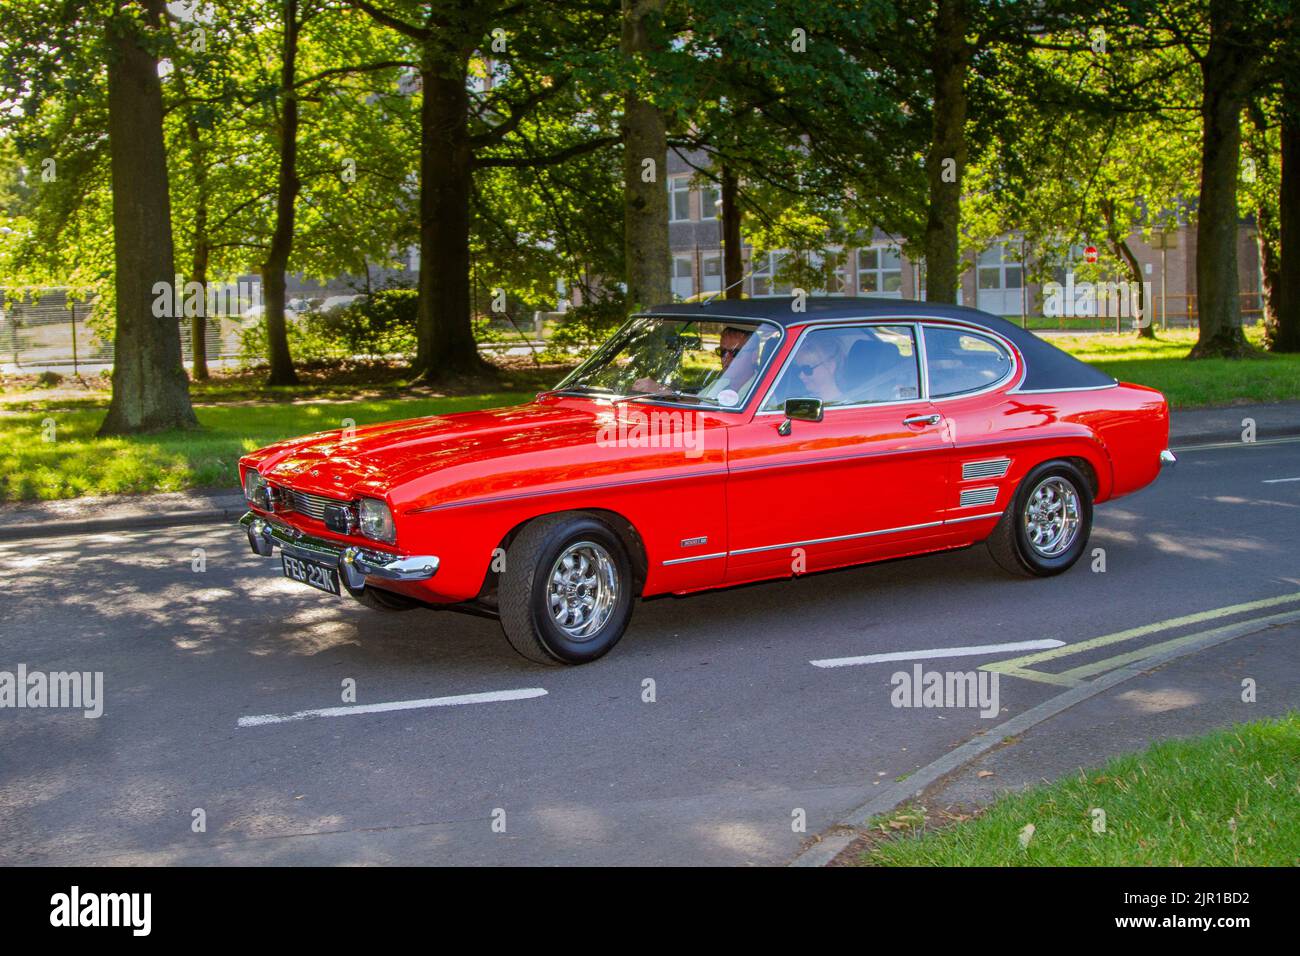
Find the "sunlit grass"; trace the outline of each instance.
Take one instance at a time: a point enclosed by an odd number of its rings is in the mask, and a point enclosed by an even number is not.
[[[195,489],[237,490],[237,460],[243,453],[284,438],[341,427],[344,419],[352,419],[359,425],[525,402],[533,393],[497,392],[465,396],[283,404],[249,404],[197,407],[201,429],[127,438],[95,438],[95,433],[104,417],[104,407],[74,406],[0,413],[0,500],[43,500],[94,495],[161,492]]]
[[[1195,330],[1171,330],[1157,333],[1156,339],[1142,339],[1131,333],[1082,336],[1051,336],[1048,341],[1120,380],[1150,386],[1164,393],[1174,408],[1185,408],[1300,399],[1300,354],[1278,354],[1261,351],[1254,357],[1240,360],[1219,359],[1185,360],[1197,338]],[[1247,329],[1247,336],[1254,345],[1262,349],[1262,328]]]
[[[1099,769],[1076,773],[1056,782],[1001,798],[976,818],[930,830],[920,824],[925,815],[911,808],[872,822],[887,837],[859,858],[860,864],[896,866],[1192,866],[1300,865],[1300,714],[1292,713],[1281,719],[1240,725],[1198,738],[1163,741],[1141,753],[1114,758]],[[1035,827],[1025,846],[1021,837],[1029,823]]]

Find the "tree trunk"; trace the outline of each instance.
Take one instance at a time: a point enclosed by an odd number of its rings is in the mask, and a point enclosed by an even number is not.
[[[1278,352],[1300,352],[1300,114],[1300,82],[1292,78],[1285,85],[1286,92],[1281,131],[1280,197],[1279,202],[1280,260],[1276,290],[1277,326],[1269,348]]]
[[[297,94],[295,90],[296,60],[300,25],[297,0],[284,0],[284,30],[281,66],[281,97],[278,130],[279,162],[276,203],[276,220],[270,244],[261,268],[270,368],[268,385],[296,385],[298,380],[288,346],[285,314],[286,288],[285,276],[293,242],[296,200],[301,185],[297,172],[297,138],[299,119]]]
[[[163,119],[162,96],[156,61],[144,32],[161,30],[163,0],[118,0],[117,13],[108,24],[108,117],[113,213],[116,301],[115,356],[110,407],[98,434],[111,435],[197,427],[181,356],[179,318],[171,307],[155,317],[156,283],[164,283],[169,290],[175,278]],[[130,15],[137,9],[143,9],[145,28]],[[167,295],[171,306],[180,297]]]
[[[1210,2],[1210,43],[1202,63],[1203,83],[1202,105],[1203,137],[1200,195],[1198,209],[1196,269],[1200,337],[1188,357],[1241,357],[1250,351],[1241,327],[1237,252],[1238,232],[1237,182],[1239,173],[1241,138],[1240,120],[1253,66],[1232,28],[1240,18],[1236,2]]]
[[[624,139],[624,242],[628,305],[634,309],[671,301],[671,267],[668,232],[667,151],[665,119],[660,110],[633,91],[625,95],[622,128]],[[662,19],[665,0],[622,0],[622,54],[629,59],[656,48],[651,32]],[[653,160],[652,175],[647,171],[646,160]]]
[[[1256,210],[1256,243],[1260,264],[1261,295],[1265,325],[1275,336],[1278,322],[1278,298],[1280,279],[1280,262],[1277,235],[1277,224],[1274,210],[1264,203],[1260,203]]]
[[[206,295],[209,252],[206,236],[201,235],[196,239],[192,269],[191,281],[197,282],[204,291],[203,305],[191,319],[192,377],[194,381],[206,381],[210,378],[206,353],[206,304],[213,298]],[[206,206],[200,206],[199,214],[196,218],[196,229],[206,229]]]
[[[414,370],[423,381],[432,382],[463,375],[482,375],[494,369],[480,358],[473,334],[470,295],[469,201],[472,189],[473,157],[467,129],[469,104],[466,88],[466,61],[455,52],[446,54],[428,53],[421,71],[422,96],[421,113],[420,270],[418,285],[417,354]]]
[[[194,214],[192,258],[189,280],[198,283],[203,293],[203,306],[191,318],[190,330],[192,359],[191,378],[195,381],[206,381],[209,377],[206,352],[206,336],[207,274],[210,252],[207,232],[209,195],[208,174],[203,136],[193,108],[186,107],[184,117],[189,149],[189,170],[194,183],[196,200]],[[177,92],[184,99],[188,99],[189,91],[185,69],[178,69],[173,74]]]
[[[720,170],[722,211],[723,261],[723,285],[726,299],[740,299],[744,298],[743,279],[743,254],[741,230],[743,214],[739,204],[739,181],[734,169],[724,164]]]
[[[1143,320],[1141,324],[1135,323],[1135,330],[1140,338],[1154,338],[1154,324],[1151,310],[1153,304],[1147,301],[1143,283],[1141,265],[1127,241],[1127,237],[1121,234],[1114,214],[1116,202],[1112,199],[1106,199],[1101,202],[1101,209],[1107,228],[1107,237],[1115,254],[1125,263],[1130,275],[1130,281],[1135,283],[1138,290],[1138,302],[1137,309]],[[1116,332],[1122,332],[1120,315],[1116,314]]]
[[[967,155],[965,132],[967,109],[966,75],[970,60],[970,50],[966,38],[969,22],[966,0],[939,0],[936,7],[932,60],[934,83],[932,138],[926,162],[929,197],[929,206],[924,241],[927,283],[926,298],[931,301],[956,303],[959,284],[959,233],[961,186]]]

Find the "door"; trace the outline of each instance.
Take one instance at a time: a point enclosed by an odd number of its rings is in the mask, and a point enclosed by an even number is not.
[[[730,429],[728,464],[728,582],[798,573],[922,550],[924,539],[939,535],[947,488],[947,462],[951,444],[941,410],[922,397],[915,327],[909,324],[816,327],[805,330],[752,421]],[[821,399],[825,413],[821,422],[793,421],[786,436],[781,434],[784,400],[795,396]]]

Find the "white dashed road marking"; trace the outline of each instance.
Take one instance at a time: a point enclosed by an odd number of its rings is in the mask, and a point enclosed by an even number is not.
[[[416,709],[529,699],[546,696],[548,692],[541,688],[524,688],[512,690],[490,692],[362,705],[352,705],[301,711],[290,714],[273,714],[239,717],[238,727],[251,727],[323,717],[331,717],[378,713]]]
[[[1039,650],[1064,646],[1065,642],[1051,639],[1042,639],[1020,642],[895,652],[849,657],[814,660],[810,661],[813,666],[823,668],[831,668],[894,661],[969,656],[1025,650]]]

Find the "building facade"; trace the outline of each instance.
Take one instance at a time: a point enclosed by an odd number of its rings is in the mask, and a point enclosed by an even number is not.
[[[702,183],[696,169],[707,163],[704,155],[669,152],[666,181],[669,197],[669,242],[672,259],[672,290],[678,300],[723,290],[721,198],[715,184]],[[982,251],[965,256],[958,302],[1016,320],[1043,319],[1045,282],[1065,283],[1073,265],[1055,269],[1051,280],[1029,282],[1023,262],[1033,254],[1014,231],[999,238]],[[897,242],[878,230],[869,240],[831,251],[833,271],[825,289],[806,290],[814,294],[910,299],[925,299],[924,265],[903,255]],[[1156,321],[1176,326],[1196,323],[1196,229],[1184,223],[1169,234],[1167,249],[1156,248],[1135,232],[1128,240],[1151,291]],[[746,241],[742,253],[745,277],[742,287],[748,297],[790,296],[793,287],[778,275],[786,250],[758,250]],[[1243,222],[1239,228],[1238,269],[1243,320],[1250,322],[1262,316],[1260,260],[1253,223]],[[1062,328],[1092,319],[1100,328],[1109,319],[1079,314],[1075,323],[1060,321]],[[1086,259],[1084,246],[1071,251],[1080,268]],[[1131,277],[1126,273],[1105,278],[1127,282]]]

